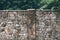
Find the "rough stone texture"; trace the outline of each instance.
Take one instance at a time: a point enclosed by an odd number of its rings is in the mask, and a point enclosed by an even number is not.
[[[58,22],[56,22],[56,16],[58,15],[55,15],[59,12],[51,12],[47,11],[49,12],[45,11],[35,11],[37,12],[33,11],[0,11],[0,40],[60,40],[60,25],[57,25]]]
[[[36,28],[36,33],[38,37],[37,40],[55,40],[54,37],[55,29],[56,21],[55,23],[56,17],[56,16],[53,12],[49,13],[51,12],[46,12],[42,13],[44,12],[38,12],[37,10],[37,14],[35,15],[37,15],[38,25],[36,26],[37,30]],[[39,29],[38,30],[38,28],[39,28]]]

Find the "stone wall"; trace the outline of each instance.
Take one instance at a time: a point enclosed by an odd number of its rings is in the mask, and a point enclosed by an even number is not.
[[[59,25],[56,24],[56,16],[58,12],[52,11],[40,11],[36,10],[38,11],[30,10],[24,10],[16,11],[18,10],[14,11],[12,10],[8,11],[7,10],[3,11],[0,11],[0,40],[58,40],[60,37],[60,36],[57,36],[60,35],[59,32],[60,34],[60,31],[58,29]],[[57,33],[58,35],[56,35]]]

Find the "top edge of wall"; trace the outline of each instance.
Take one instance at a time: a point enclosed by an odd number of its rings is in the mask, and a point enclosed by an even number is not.
[[[43,12],[41,11],[46,12],[60,12],[60,10],[54,10],[46,9],[42,10],[38,9],[34,10],[36,9],[28,9],[26,10],[0,10],[1,11],[39,11]]]

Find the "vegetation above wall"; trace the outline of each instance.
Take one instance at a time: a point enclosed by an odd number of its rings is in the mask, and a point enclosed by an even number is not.
[[[54,10],[55,9],[59,9],[60,7],[60,0],[0,0],[0,10],[18,10],[22,9],[20,10],[32,9],[50,9]]]

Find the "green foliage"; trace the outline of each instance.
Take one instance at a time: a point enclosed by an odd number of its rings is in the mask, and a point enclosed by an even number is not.
[[[57,10],[60,8],[60,0],[45,0],[43,3],[45,4],[40,8],[45,9]]]
[[[39,0],[0,0],[0,8],[1,10],[6,9],[12,10],[16,10],[23,9],[21,10],[26,9],[35,8],[39,8],[40,5],[37,4],[39,4]]]
[[[23,9],[21,10],[32,9],[50,9],[54,10],[55,9],[59,9],[60,7],[60,0],[0,0],[0,10],[18,10]]]

